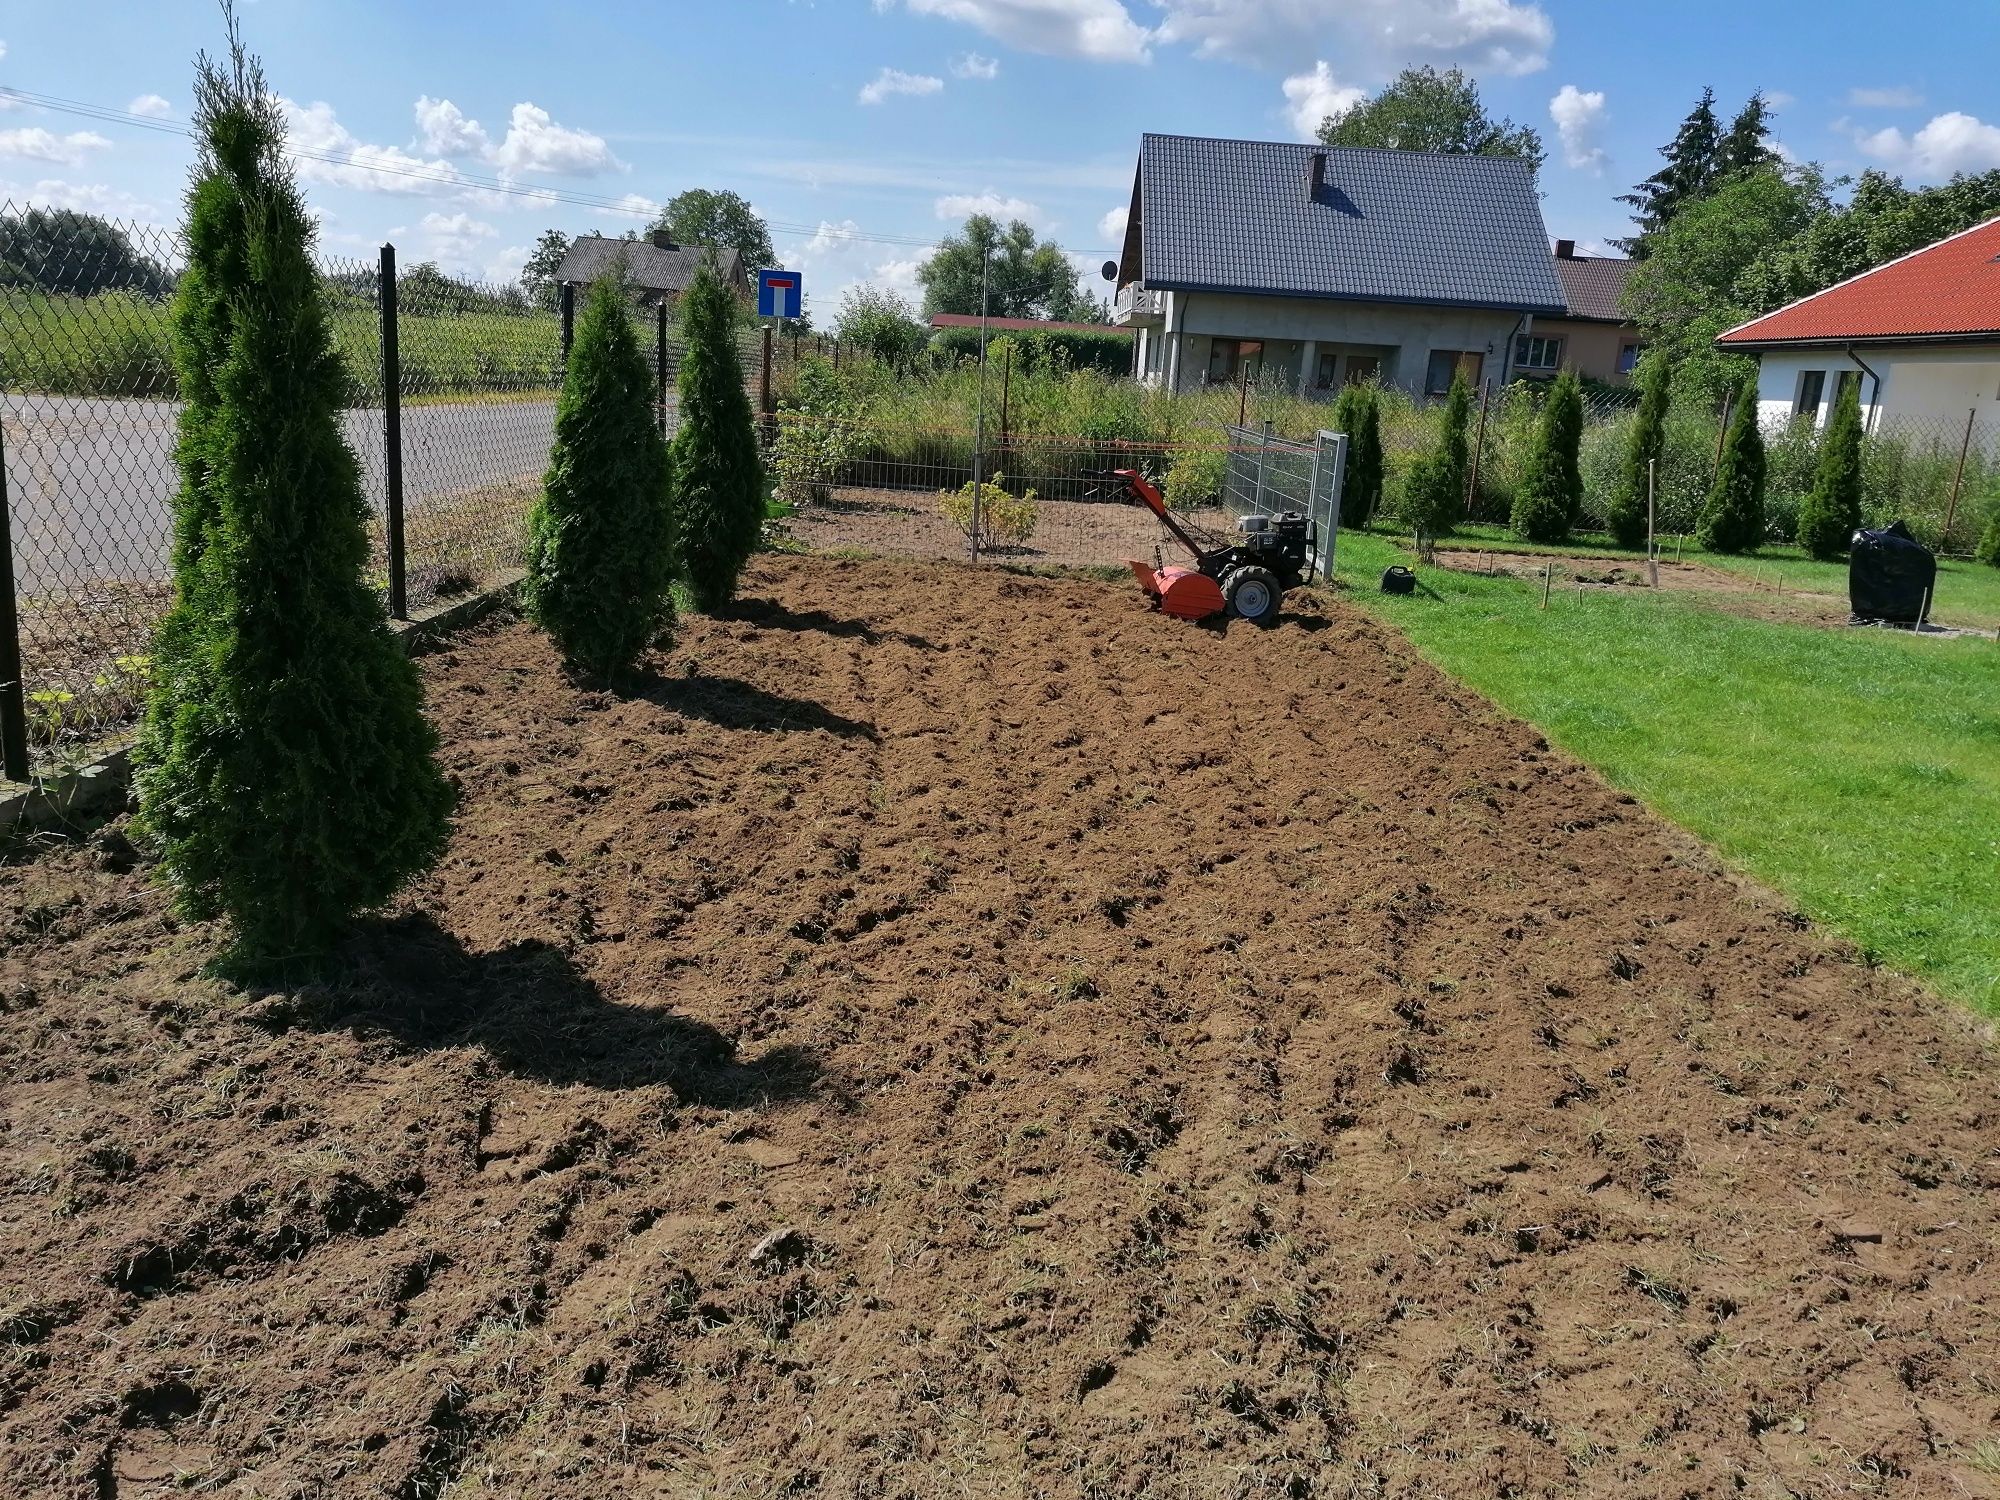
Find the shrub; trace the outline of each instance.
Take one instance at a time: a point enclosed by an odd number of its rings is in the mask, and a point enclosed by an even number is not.
[[[1469,426],[1472,409],[1471,389],[1463,367],[1454,374],[1443,411],[1440,452],[1445,461],[1454,492],[1460,499],[1451,509],[1439,513],[1436,518],[1441,523],[1436,528],[1440,533],[1449,532],[1463,513],[1463,503],[1469,469]]]
[[[859,456],[864,437],[859,430],[859,414],[826,360],[817,358],[807,361],[797,373],[792,398],[782,407],[773,454],[777,499],[792,506],[826,502],[843,468]]]
[[[672,527],[668,454],[652,413],[653,379],[625,308],[625,295],[614,276],[592,285],[577,323],[569,365],[557,408],[553,444],[542,494],[530,512],[527,574],[523,594],[527,612],[551,637],[571,670],[606,680],[627,671],[646,648],[672,631]]]
[[[1838,393],[1826,434],[1821,442],[1815,482],[1798,516],[1797,542],[1812,558],[1833,561],[1847,552],[1852,535],[1860,524],[1862,480],[1861,450],[1863,438],[1858,381],[1846,381]]]
[[[687,348],[678,378],[681,427],[671,446],[681,571],[697,608],[714,611],[732,597],[740,571],[759,543],[763,518],[763,482],[754,421],[735,341],[739,305],[711,261],[705,262],[682,297],[680,311]]]
[[[382,599],[362,578],[369,551],[359,465],[342,438],[340,406],[346,383],[310,253],[314,229],[285,157],[283,121],[258,65],[244,55],[232,30],[228,65],[202,58],[195,85],[198,160],[188,201],[187,262],[173,310],[181,392],[173,550],[174,601],[155,641],[153,686],[135,758],[143,821],[184,914],[230,920],[239,957],[266,960],[323,952],[354,913],[382,902],[435,860],[445,843],[453,794],[438,768],[415,667],[388,631]]]
[[[2000,485],[1996,485],[1989,499],[1989,511],[1987,523],[1976,545],[1974,554],[1977,561],[2000,569]]]
[[[1764,540],[1764,507],[1766,476],[1766,457],[1759,419],[1757,391],[1754,379],[1747,380],[1739,393],[1735,411],[1723,443],[1722,456],[1697,525],[1697,541],[1708,550],[1726,553],[1751,552]]]
[[[1180,450],[1174,457],[1166,474],[1163,487],[1164,496],[1171,509],[1188,510],[1212,506],[1219,503],[1226,478],[1228,455],[1223,449]]]
[[[1017,498],[1004,489],[1004,475],[997,474],[978,486],[982,546],[992,544],[1023,545],[1032,539],[1038,520],[1038,497],[1032,488]],[[941,491],[939,497],[940,509],[969,539],[973,531],[975,484],[969,481],[957,491]]]
[[[1134,334],[1106,328],[1103,332],[1053,329],[1025,331],[1026,336],[1013,336],[1016,349],[1014,376],[1092,369],[1118,378],[1130,375],[1135,344]],[[930,348],[956,359],[978,356],[979,330],[976,326],[942,329],[931,335]],[[994,351],[999,338],[989,329],[988,356],[990,369],[998,364],[1000,356]]]
[[[1607,529],[1620,546],[1637,547],[1646,542],[1649,496],[1655,499],[1666,442],[1666,421],[1670,400],[1670,373],[1665,356],[1656,354],[1643,360],[1639,374],[1640,398],[1637,414],[1626,431],[1623,458],[1606,516]]]
[[[1581,503],[1580,449],[1583,417],[1580,386],[1573,372],[1565,371],[1554,384],[1544,407],[1529,450],[1511,514],[1512,529],[1527,540],[1543,543],[1556,543],[1568,538]]]
[[[1379,389],[1371,384],[1353,384],[1345,387],[1336,401],[1333,419],[1335,429],[1348,435],[1349,441],[1341,500],[1340,526],[1358,528],[1366,525],[1380,507],[1384,484],[1384,457],[1382,439]]]
[[[1452,465],[1448,454],[1440,450],[1419,455],[1405,474],[1400,514],[1405,523],[1420,536],[1428,537],[1449,533],[1459,505],[1459,492],[1454,483]]]

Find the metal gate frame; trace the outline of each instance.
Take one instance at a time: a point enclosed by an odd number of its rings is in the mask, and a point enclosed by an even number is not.
[[[1260,429],[1231,425],[1226,428],[1228,446],[1222,495],[1223,505],[1239,514],[1260,514],[1273,517],[1289,511],[1302,513],[1317,526],[1317,545],[1309,558],[1307,577],[1332,582],[1349,439],[1346,435],[1321,429],[1310,443],[1278,438],[1267,423]]]

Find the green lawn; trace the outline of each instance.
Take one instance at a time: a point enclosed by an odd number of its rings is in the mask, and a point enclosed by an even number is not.
[[[1786,893],[1810,916],[1885,961],[1990,1014],[2000,1015],[2000,644],[1991,639],[1916,639],[1900,632],[1824,630],[1752,620],[1702,607],[1686,596],[1633,591],[1558,592],[1544,613],[1538,589],[1517,580],[1419,568],[1422,590],[1412,598],[1391,598],[1375,590],[1381,569],[1408,556],[1382,536],[1344,535],[1337,572],[1358,603],[1402,628],[1427,658],[1521,717],[1658,811],[1708,841],[1739,869]]]

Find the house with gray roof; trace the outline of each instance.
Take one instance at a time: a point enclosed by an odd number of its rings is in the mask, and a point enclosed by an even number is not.
[[[1478,382],[1510,380],[1516,343],[1543,317],[1564,318],[1569,308],[1554,266],[1532,171],[1519,159],[1149,134],[1143,137],[1117,277],[1113,322],[1139,330],[1134,365],[1145,382],[1178,390],[1254,377],[1286,379],[1308,395],[1330,393],[1349,382],[1377,378],[1420,395],[1442,393],[1460,368]]]
[[[677,244],[664,231],[656,231],[645,239],[614,239],[596,235],[579,236],[571,244],[555,274],[555,281],[584,287],[621,263],[625,274],[637,290],[641,305],[651,307],[664,301],[671,307],[688,287],[706,256],[713,254],[719,258],[725,280],[745,302],[752,297],[741,253],[735,248]]]

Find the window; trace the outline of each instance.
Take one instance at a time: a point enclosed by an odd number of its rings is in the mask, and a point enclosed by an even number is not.
[[[1344,381],[1349,385],[1361,384],[1375,380],[1379,375],[1381,363],[1380,358],[1374,355],[1350,355],[1347,357]]]
[[[1793,411],[1794,417],[1808,417],[1816,420],[1824,392],[1826,371],[1803,371],[1799,376]]]
[[[1210,384],[1233,384],[1241,375],[1254,382],[1258,377],[1263,347],[1262,341],[1216,338],[1211,340],[1207,379]]]
[[[1845,398],[1850,388],[1858,389],[1861,373],[1857,370],[1842,370],[1837,376],[1835,395],[1836,403]]]
[[[1516,365],[1525,372],[1553,372],[1559,369],[1562,361],[1563,341],[1559,336],[1555,338],[1527,335],[1518,339],[1516,345]]]
[[[1337,351],[1323,349],[1317,356],[1315,378],[1315,386],[1322,389],[1329,388],[1334,384],[1336,367],[1338,356]]]
[[[1425,391],[1427,395],[1442,396],[1447,394],[1455,374],[1462,370],[1470,384],[1477,385],[1483,368],[1483,355],[1475,351],[1459,351],[1437,350],[1430,353],[1426,375]]]
[[[1634,372],[1643,352],[1643,346],[1635,343],[1621,345],[1616,366],[1617,374],[1628,376]]]

